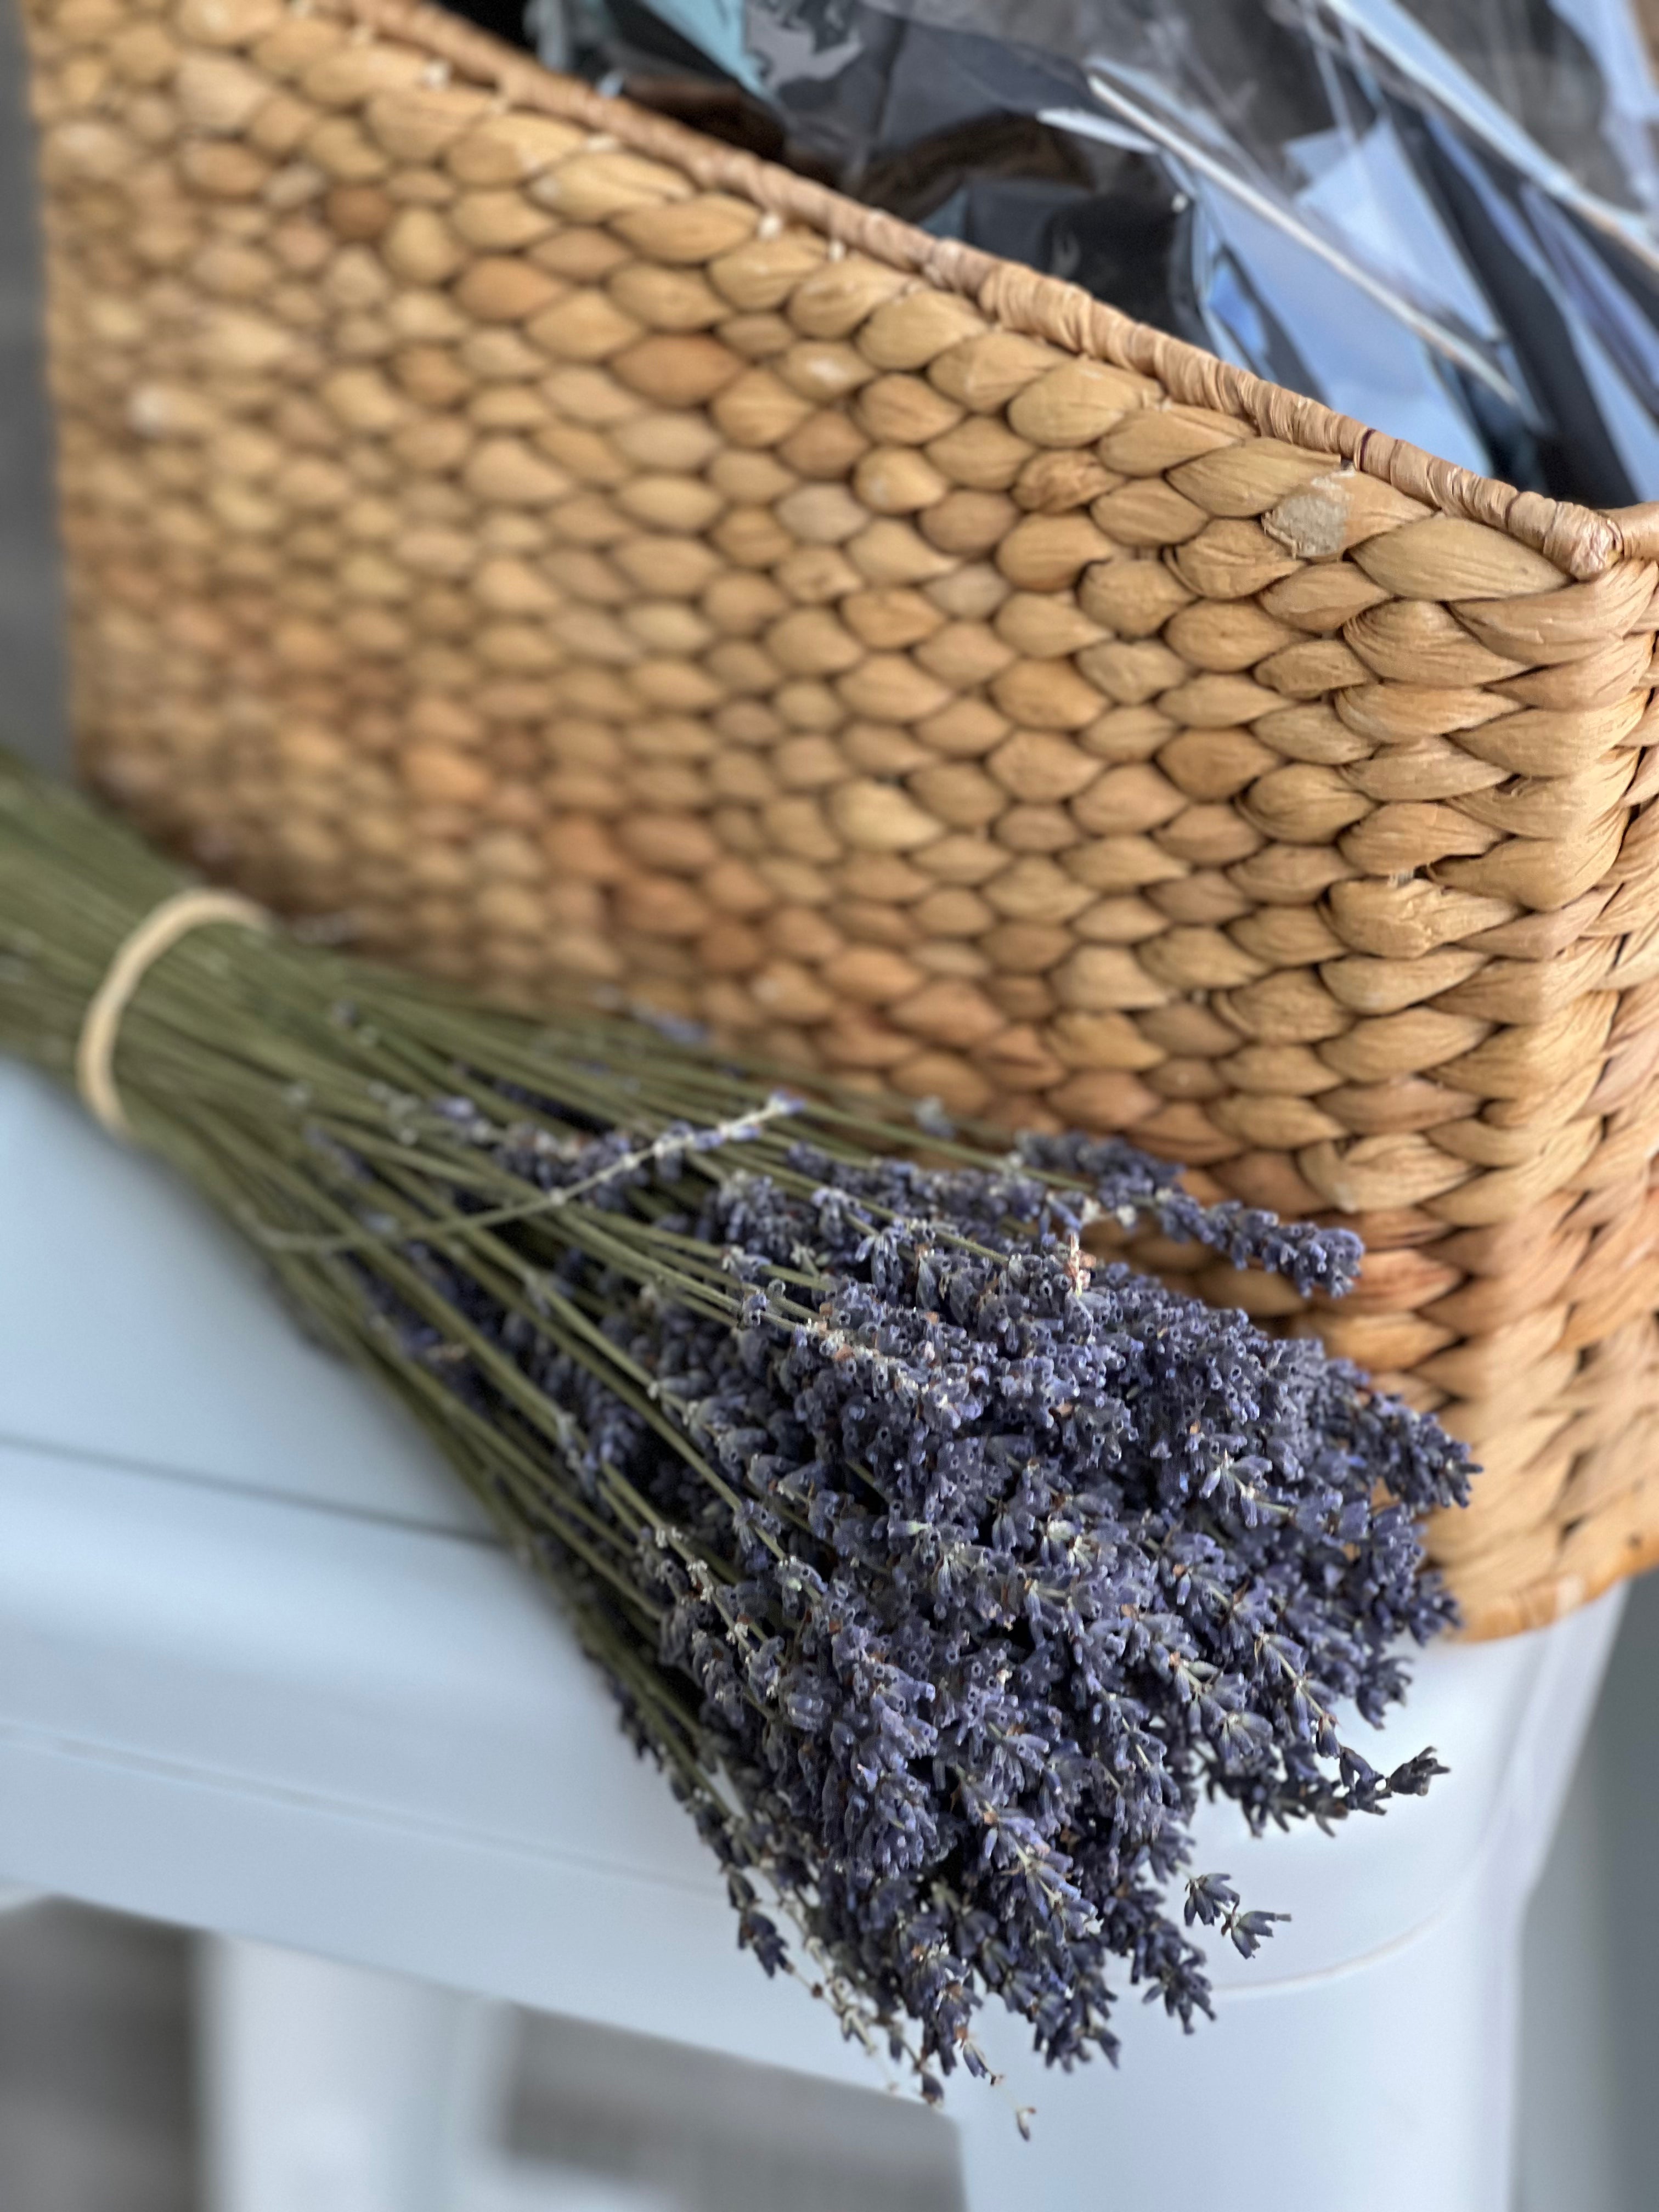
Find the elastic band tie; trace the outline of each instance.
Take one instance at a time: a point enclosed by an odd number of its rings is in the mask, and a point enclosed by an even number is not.
[[[152,909],[132,930],[116,951],[83,1016],[76,1053],[76,1081],[85,1105],[109,1133],[129,1142],[133,1138],[113,1076],[113,1058],[124,1013],[149,968],[185,936],[198,927],[215,922],[229,922],[264,932],[272,926],[266,910],[236,892],[191,886],[173,895]]]

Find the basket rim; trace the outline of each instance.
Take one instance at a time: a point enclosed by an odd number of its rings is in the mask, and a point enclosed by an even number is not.
[[[582,126],[682,169],[706,190],[731,191],[781,220],[797,222],[936,288],[967,297],[996,325],[1158,381],[1175,401],[1228,415],[1266,435],[1332,458],[1444,515],[1494,528],[1546,557],[1573,581],[1592,581],[1624,562],[1659,560],[1659,502],[1603,511],[1525,490],[1448,462],[1131,318],[1077,286],[952,240],[938,239],[892,215],[860,204],[831,188],[563,74],[430,0],[309,0],[313,9],[422,47],[458,74],[520,105]]]

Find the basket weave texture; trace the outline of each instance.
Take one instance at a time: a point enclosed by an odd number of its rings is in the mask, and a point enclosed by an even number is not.
[[[1659,764],[1648,707],[1656,621],[1653,516],[1601,516],[1476,478],[1130,322],[1073,289],[945,242],[550,74],[441,12],[386,0],[29,0],[50,246],[51,334],[84,768],[152,830],[289,910],[351,914],[368,945],[452,977],[528,996],[569,976],[623,986],[772,1049],[1005,1118],[1115,1129],[1192,1167],[1197,1188],[1355,1224],[1370,1249],[1360,1291],[1335,1313],[1172,1246],[1141,1256],[1356,1359],[1471,1440],[1486,1467],[1473,1507],[1431,1532],[1476,1634],[1535,1626],[1659,1555]]]

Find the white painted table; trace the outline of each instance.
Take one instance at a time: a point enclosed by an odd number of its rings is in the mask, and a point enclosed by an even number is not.
[[[0,1066],[0,1879],[434,1985],[422,1990],[232,1948],[219,1968],[221,2212],[452,2212],[470,2185],[444,2159],[441,2097],[469,1991],[878,2087],[869,2062],[839,2043],[826,2009],[738,1954],[722,1889],[684,1815],[617,1735],[608,1701],[545,1599],[497,1548],[428,1447],[353,1376],[305,1344],[239,1250],[155,1164],[118,1152],[35,1077]],[[1037,2107],[1034,2142],[1019,2142],[1005,2100],[963,2081],[951,2095],[971,2212],[1225,2206],[1232,2212],[1506,2212],[1520,1915],[1547,1846],[1618,1615],[1613,1600],[1539,1637],[1427,1656],[1413,1702],[1374,1755],[1382,1764],[1432,1741],[1455,1771],[1429,1795],[1329,1841],[1310,1830],[1252,1843],[1229,1808],[1206,1813],[1200,1864],[1232,1872],[1250,1902],[1295,1915],[1254,1964],[1216,1959],[1219,2020],[1189,2039],[1127,1996],[1123,2066],[1049,2077],[991,2013],[985,2037],[1016,2100]],[[345,2161],[328,2197],[275,2156],[315,2100],[360,2126],[306,2155]]]

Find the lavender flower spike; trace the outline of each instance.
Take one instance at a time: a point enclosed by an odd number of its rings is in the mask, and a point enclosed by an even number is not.
[[[693,1729],[702,1782],[676,1778],[731,1872],[742,1941],[774,1972],[789,1958],[781,1920],[848,1990],[872,2036],[915,2027],[927,2078],[977,2061],[972,2019],[989,1994],[1024,2016],[1051,2062],[1117,2051],[1110,2018],[1120,1974],[1188,2025],[1210,2005],[1202,1955],[1164,1903],[1190,1857],[1190,1824],[1201,1791],[1232,1797],[1252,1826],[1311,1816],[1327,1826],[1425,1784],[1432,1754],[1385,1780],[1343,1738],[1342,1700],[1374,1722],[1405,1686],[1395,1640],[1437,1633],[1453,1608],[1423,1564],[1414,1512],[1465,1493],[1464,1449],[1307,1340],[1279,1340],[1081,1249],[1079,1232],[1104,1209],[1335,1292],[1353,1275],[1357,1241],[1234,1206],[1205,1209],[1129,1147],[1077,1138],[1024,1138],[1012,1159],[933,1170],[898,1158],[850,1160],[787,1132],[727,1153],[689,1144],[667,1160],[608,1133],[556,1168],[572,1198],[539,1225],[563,1243],[539,1319],[509,1311],[472,1278],[428,1261],[431,1280],[558,1422],[570,1480],[629,1547],[633,1583],[654,1609],[650,1666]],[[1189,1880],[1184,1914],[1252,1954],[1277,1916],[1243,1908],[1224,1876]],[[513,1396],[482,1358],[440,1371],[495,1422],[515,1420]],[[655,1239],[715,1263],[674,1291],[629,1255]],[[660,1749],[650,1701],[617,1679],[639,1740]],[[566,1578],[575,1563],[550,1533],[547,1563]]]

